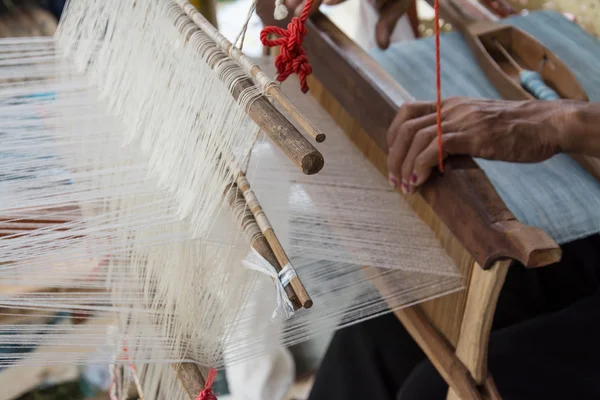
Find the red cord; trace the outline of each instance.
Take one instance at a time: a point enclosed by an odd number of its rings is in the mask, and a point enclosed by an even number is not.
[[[262,29],[260,36],[261,41],[264,46],[270,47],[281,46],[280,53],[275,60],[275,65],[277,69],[277,80],[281,82],[285,81],[290,74],[294,73],[298,74],[302,92],[306,93],[308,90],[306,79],[312,72],[312,68],[302,46],[303,38],[306,34],[306,29],[305,24],[314,0],[307,0],[300,17],[294,17],[288,25],[286,29],[274,26],[268,26]],[[274,40],[268,40],[268,34],[275,34],[280,37]]]
[[[435,0],[434,5],[435,15],[434,19],[435,37],[436,75],[436,86],[437,108],[437,130],[438,152],[438,165],[440,172],[444,172],[443,161],[443,152],[442,129],[441,106],[441,68],[440,45],[439,7],[439,0]]]
[[[212,385],[217,375],[217,370],[212,368],[209,371],[205,384],[205,388],[200,392],[196,398],[196,400],[217,400],[216,396],[212,390]]]

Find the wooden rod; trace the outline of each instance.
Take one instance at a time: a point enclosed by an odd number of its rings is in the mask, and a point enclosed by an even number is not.
[[[433,327],[431,323],[418,306],[413,306],[393,311],[397,318],[401,321],[403,325],[426,355],[454,393],[458,394],[460,399],[465,400],[481,400],[482,397],[469,371],[454,353],[452,347],[442,335]]]
[[[490,270],[484,270],[477,265],[473,268],[458,342],[456,348],[456,355],[470,371],[473,378],[478,385],[482,385],[488,376],[487,365],[488,344],[493,320],[499,295],[504,283],[511,261],[499,261]]]
[[[251,187],[244,173],[239,171],[236,180],[237,186],[241,191],[260,229],[274,253],[280,265],[293,268],[287,255],[276,235],[272,226]],[[312,308],[313,302],[300,279],[297,275],[289,281],[300,302],[304,308]]]
[[[224,52],[228,54],[239,62],[247,71],[251,76],[255,78],[266,87],[266,92],[275,99],[306,132],[309,135],[319,143],[325,141],[326,135],[305,116],[302,114],[281,89],[279,85],[273,84],[269,84],[271,80],[266,81],[267,75],[252,60],[230,42],[196,9],[186,0],[176,0],[179,5],[183,10],[202,31],[222,48]]]
[[[265,96],[260,96],[250,103],[246,112],[261,129],[267,133],[272,140],[286,155],[291,161],[307,175],[315,174],[321,170],[324,164],[323,156],[270,102]],[[201,29],[194,25],[187,15],[181,14],[179,18],[175,18],[173,22],[186,37],[186,42],[194,35],[197,40],[213,42]],[[244,79],[239,79],[235,81],[231,90],[234,99],[238,100],[244,90],[256,86],[253,80],[249,77]],[[223,51],[218,51],[208,59],[209,66],[214,69],[216,65],[230,57]]]
[[[498,40],[494,38],[493,41],[495,45],[498,49],[514,68],[519,72],[523,72],[523,69],[518,63]]]
[[[235,216],[240,222],[242,228],[250,241],[252,247],[268,262],[273,266],[278,274],[282,269],[282,265],[279,261],[269,242],[261,230],[254,215],[250,209],[241,191],[235,184],[231,184],[226,188],[225,195],[228,203]],[[287,295],[295,310],[303,307],[304,302],[300,301],[298,295],[291,281],[284,288]]]
[[[174,370],[182,387],[190,400],[194,400],[204,388],[205,384],[205,379],[203,374],[201,371],[199,366],[193,363],[181,363],[177,364],[171,364],[172,369]]]

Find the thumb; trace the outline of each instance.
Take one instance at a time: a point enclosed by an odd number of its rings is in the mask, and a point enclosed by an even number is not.
[[[406,13],[409,7],[411,0],[388,0],[380,10],[380,17],[375,28],[375,36],[377,44],[381,49],[386,49],[389,47],[392,35],[399,19]]]

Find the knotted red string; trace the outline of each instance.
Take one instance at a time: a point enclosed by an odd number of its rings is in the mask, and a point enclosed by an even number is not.
[[[434,18],[435,38],[436,87],[437,113],[437,131],[438,153],[438,165],[440,172],[444,172],[443,161],[442,119],[441,112],[441,68],[440,45],[439,7],[439,0],[435,0],[434,5],[435,14]]]
[[[212,385],[217,375],[217,370],[212,368],[209,371],[205,384],[205,388],[200,392],[196,398],[196,400],[217,400],[216,396],[212,390]]]
[[[275,64],[277,71],[277,80],[281,82],[285,81],[289,75],[295,72],[298,76],[303,94],[308,91],[307,78],[312,72],[312,68],[302,46],[303,38],[306,34],[306,29],[305,24],[314,0],[307,0],[300,16],[292,18],[286,29],[274,26],[268,26],[262,29],[260,36],[261,41],[264,46],[270,47],[281,46],[280,53],[275,60]],[[274,34],[280,37],[272,41],[267,39],[269,34]]]

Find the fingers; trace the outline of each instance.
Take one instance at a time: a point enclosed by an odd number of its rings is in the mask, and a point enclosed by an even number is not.
[[[418,131],[414,138],[410,147],[404,159],[400,168],[401,169],[402,183],[402,190],[405,194],[414,192],[416,187],[415,185],[418,179],[418,173],[415,169],[415,160],[432,142],[436,142],[437,132],[437,126],[435,123],[434,125],[430,125],[426,128]]]
[[[405,14],[411,2],[407,0],[389,0],[380,8],[380,17],[375,28],[375,36],[377,44],[381,49],[386,49],[390,46],[391,37],[399,19]]]
[[[424,148],[430,141],[424,136],[429,136],[431,128],[436,128],[436,114],[430,114],[418,118],[412,119],[402,124],[398,129],[398,133],[392,147],[390,148],[387,162],[388,164],[389,177],[392,184],[395,180],[396,186],[402,185],[403,189],[406,189],[408,184],[410,171],[406,172],[403,167],[408,155],[416,145],[419,148]]]
[[[386,135],[388,146],[388,148],[392,148],[396,138],[404,133],[399,130],[404,124],[410,120],[419,118],[436,112],[436,104],[433,102],[424,102],[414,101],[416,102],[406,103],[400,108],[388,130]]]
[[[435,167],[438,165],[438,143],[437,136],[434,136],[427,146],[415,157],[412,164],[411,181],[410,181],[408,193],[414,193],[418,187],[424,183],[430,176]],[[466,133],[459,133],[444,129],[444,133],[442,137],[442,141],[444,153],[443,156],[444,159],[451,155],[475,155],[477,150],[477,141],[473,139],[473,135]]]
[[[430,176],[433,170],[438,164],[438,154],[439,150],[437,137],[436,137],[414,158],[412,169],[412,179],[410,183],[409,192],[411,194],[415,192],[417,188],[425,182]],[[444,150],[443,158],[445,159],[449,154],[453,154],[452,149],[448,149],[448,146],[451,146],[459,134],[455,133],[446,133],[442,138]]]
[[[425,128],[420,130],[416,133],[404,158],[400,161],[399,159],[394,161],[402,164],[394,166],[395,171],[400,171],[401,181],[401,189],[403,193],[408,194],[414,193],[420,176],[424,172],[431,173],[426,170],[422,171],[416,170],[416,160],[418,156],[434,142],[437,150],[437,124],[435,124],[435,115],[432,123]],[[441,129],[445,132],[452,132],[452,127],[447,123],[443,123]],[[437,161],[437,152],[435,155]]]

